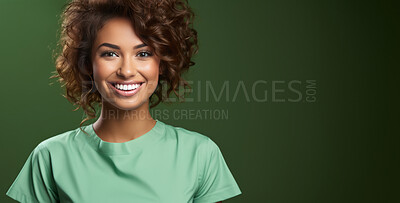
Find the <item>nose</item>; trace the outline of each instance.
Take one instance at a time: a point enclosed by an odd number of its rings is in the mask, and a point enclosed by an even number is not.
[[[128,57],[124,57],[120,66],[117,71],[117,75],[124,78],[129,78],[135,76],[137,72],[137,67],[133,60],[132,59]]]

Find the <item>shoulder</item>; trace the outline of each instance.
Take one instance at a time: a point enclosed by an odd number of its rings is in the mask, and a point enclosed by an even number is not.
[[[176,126],[164,123],[165,127],[165,135],[167,139],[174,140],[183,144],[190,145],[196,145],[196,148],[201,148],[218,147],[214,141],[207,135],[201,132],[189,129],[184,127]]]
[[[201,132],[193,130],[191,130],[185,127],[176,126],[164,123],[165,129],[165,134],[167,137],[167,138],[184,140],[187,141],[191,141],[199,143],[204,143],[209,142],[210,138],[210,137]]]
[[[45,152],[49,153],[59,151],[63,149],[67,149],[73,147],[79,146],[84,143],[78,141],[80,136],[84,133],[79,129],[81,128],[75,128],[77,129],[70,130],[57,134],[54,135],[42,141],[35,147],[34,151],[37,152]],[[87,126],[83,126],[82,128],[86,127]]]

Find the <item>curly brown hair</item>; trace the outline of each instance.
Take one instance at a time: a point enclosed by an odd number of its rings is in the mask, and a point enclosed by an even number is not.
[[[150,109],[156,106],[161,102],[167,101],[171,92],[180,98],[184,98],[176,90],[181,86],[185,88],[191,88],[187,81],[182,78],[182,74],[195,64],[192,60],[192,56],[198,51],[197,32],[193,27],[194,14],[187,0],[75,0],[65,5],[65,9],[61,15],[61,31],[60,39],[57,45],[60,50],[54,54],[56,69],[50,78],[57,78],[67,92],[63,96],[77,107],[74,111],[82,107],[87,117],[81,121],[80,126],[86,121],[96,117],[95,103],[101,105],[101,95],[96,89],[93,79],[92,70],[91,50],[98,31],[103,27],[106,21],[114,17],[124,17],[130,20],[138,37],[146,44],[151,47],[160,58],[160,73],[157,88],[150,98]],[[164,93],[162,84],[166,84],[166,95]]]

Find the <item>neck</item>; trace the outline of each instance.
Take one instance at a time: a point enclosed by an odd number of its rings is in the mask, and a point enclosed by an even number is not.
[[[119,109],[112,105],[107,102],[103,101],[102,105],[101,114],[97,121],[93,125],[95,131],[98,136],[103,140],[108,142],[112,142],[119,143],[128,141],[139,137],[149,131],[153,128],[156,122],[151,116],[150,114],[148,101],[137,109],[129,110],[125,110]]]

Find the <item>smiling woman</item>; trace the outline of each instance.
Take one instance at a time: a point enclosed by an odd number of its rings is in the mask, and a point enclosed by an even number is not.
[[[94,44],[91,57],[93,66],[93,76],[95,85],[102,97],[103,101],[103,105],[117,107],[122,110],[127,110],[134,109],[138,111],[148,112],[147,118],[151,118],[148,108],[148,99],[153,93],[157,87],[158,81],[160,61],[159,57],[155,55],[149,46],[143,43],[141,39],[136,35],[129,20],[125,18],[118,17],[108,20],[104,27],[98,31]]]
[[[197,32],[191,28],[194,14],[185,1],[173,0],[104,0],[100,1],[76,0],[68,4],[62,16],[63,22],[60,43],[62,50],[59,54],[56,63],[57,73],[54,75],[66,89],[65,98],[85,111],[88,117],[80,123],[80,127],[44,140],[33,150],[25,164],[7,193],[12,198],[21,202],[134,202],[147,203],[162,202],[185,203],[209,203],[221,201],[242,194],[217,144],[205,135],[179,127],[169,125],[152,117],[149,109],[164,101],[171,92],[177,93],[178,84],[188,85],[180,75],[195,63],[191,61],[191,56],[197,52]],[[82,126],[85,121],[96,117],[95,104],[101,105],[101,116],[92,124]],[[166,96],[160,84],[161,79],[169,85]]]

